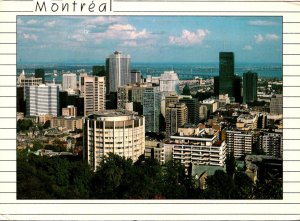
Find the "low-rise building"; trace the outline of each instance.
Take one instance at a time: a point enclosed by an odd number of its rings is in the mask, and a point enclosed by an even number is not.
[[[263,135],[259,136],[259,147],[264,151],[266,155],[271,156],[278,157],[282,157],[283,147],[283,143],[282,134],[280,133],[264,133]]]
[[[173,160],[177,160],[183,164],[187,167],[191,164],[205,165],[224,166],[225,162],[226,154],[226,141],[219,141],[217,137],[213,135],[207,135],[204,129],[192,135],[187,136],[183,135],[175,135],[171,136],[169,141],[164,144],[165,146],[172,147],[173,151]]]
[[[238,130],[252,130],[257,128],[258,120],[258,115],[256,114],[241,114],[237,119],[236,126]]]
[[[77,115],[77,107],[76,107],[73,105],[69,105],[65,108],[62,108],[62,116],[67,117],[76,117]]]
[[[228,153],[234,153],[234,157],[237,158],[239,158],[247,154],[251,154],[252,153],[253,135],[250,133],[239,131],[226,131],[226,141],[227,145]]]
[[[51,119],[50,124],[51,128],[59,128],[64,129],[66,128],[67,130],[74,131],[77,129],[82,129],[83,127],[83,121],[82,117],[56,117]]]
[[[165,164],[167,162],[172,160],[172,150],[173,152],[172,146],[168,146],[156,141],[146,141],[145,144],[145,157],[148,158],[156,159],[161,165]]]

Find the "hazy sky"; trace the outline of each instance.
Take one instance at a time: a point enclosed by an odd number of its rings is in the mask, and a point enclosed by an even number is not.
[[[17,23],[17,62],[27,63],[56,62],[104,63],[107,56],[118,50],[130,55],[133,62],[218,62],[219,51],[231,51],[235,53],[235,62],[282,63],[282,17],[209,17],[185,16],[98,16],[18,16]]]

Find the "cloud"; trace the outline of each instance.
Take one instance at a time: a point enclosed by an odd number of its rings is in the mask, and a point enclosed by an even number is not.
[[[277,41],[279,38],[279,36],[275,34],[269,34],[261,35],[263,34],[259,34],[254,36],[256,43],[260,43],[264,41]]]
[[[271,41],[275,41],[279,39],[279,38],[280,37],[275,34],[267,34],[265,37],[266,39]]]
[[[156,40],[151,38],[147,39],[141,39],[131,40],[127,40],[121,43],[120,46],[124,47],[133,48],[145,48],[149,49],[154,48],[152,47],[156,44]]]
[[[23,33],[23,38],[27,40],[30,40],[37,41],[38,37],[37,36],[33,34],[29,34]]]
[[[169,43],[173,45],[186,46],[201,44],[209,32],[208,30],[199,29],[194,32],[188,31],[190,30],[183,29],[181,33],[181,36],[169,36]]]
[[[120,23],[123,19],[121,17],[115,16],[99,16],[101,17],[97,17],[87,18],[83,23],[87,25],[104,25],[109,24]]]
[[[54,26],[56,23],[56,21],[52,20],[54,21],[50,21],[46,23],[45,22],[45,26],[50,27],[54,27]]]
[[[104,32],[103,35],[105,37],[113,39],[118,39],[131,40],[143,38],[149,38],[151,34],[151,33],[144,29],[140,31],[139,31],[133,26],[129,24],[115,24],[108,27],[107,31]]]
[[[126,41],[124,42],[120,45],[127,47],[138,47],[139,46],[137,42],[135,41]]]
[[[135,27],[129,24],[121,25],[123,24],[120,24],[110,25],[106,33],[109,37],[115,38],[128,39],[132,39],[145,38],[149,37],[150,33],[145,29],[141,30],[142,31],[137,31]]]
[[[260,34],[254,36],[256,43],[259,43],[263,41],[264,39],[264,37]]]
[[[37,22],[37,20],[33,20],[33,19],[28,21],[25,23],[31,25],[32,24],[36,24]]]
[[[19,18],[17,20],[17,24],[24,24],[23,20]]]
[[[254,26],[273,26],[277,25],[277,23],[272,21],[260,20],[252,20],[254,21],[249,21],[248,24]]]
[[[251,45],[245,45],[243,48],[243,50],[246,50],[251,51],[253,49]]]

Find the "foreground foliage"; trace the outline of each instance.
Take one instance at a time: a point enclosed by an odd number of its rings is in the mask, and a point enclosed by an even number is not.
[[[20,199],[237,199],[282,198],[282,184],[274,181],[270,183],[261,183],[254,185],[248,176],[241,172],[236,172],[232,176],[232,171],[228,174],[222,171],[216,171],[215,175],[207,177],[207,188],[203,190],[196,188],[195,181],[190,176],[186,175],[184,167],[180,164],[173,162],[169,162],[165,166],[161,166],[156,160],[150,159],[145,159],[142,155],[137,162],[133,163],[131,159],[125,159],[119,156],[112,154],[104,160],[96,172],[91,171],[88,165],[80,160],[68,159],[57,157],[47,158],[24,153],[18,153],[17,168],[17,198]]]

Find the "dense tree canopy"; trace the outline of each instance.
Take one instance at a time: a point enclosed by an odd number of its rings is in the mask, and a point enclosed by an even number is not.
[[[216,171],[214,175],[208,177],[206,181],[206,189],[202,190],[195,186],[195,180],[187,174],[184,166],[176,162],[169,162],[162,166],[155,159],[147,159],[142,155],[134,164],[131,159],[126,159],[117,155],[111,154],[103,160],[96,172],[91,171],[90,167],[84,162],[80,160],[71,158],[67,159],[59,157],[42,157],[27,153],[27,151],[18,152],[17,161],[17,198],[20,199],[205,199],[253,199],[257,198],[272,199],[278,199],[282,198],[282,183],[275,181],[270,181],[254,185],[250,178],[242,172],[234,172],[234,176],[228,174],[222,171]]]

